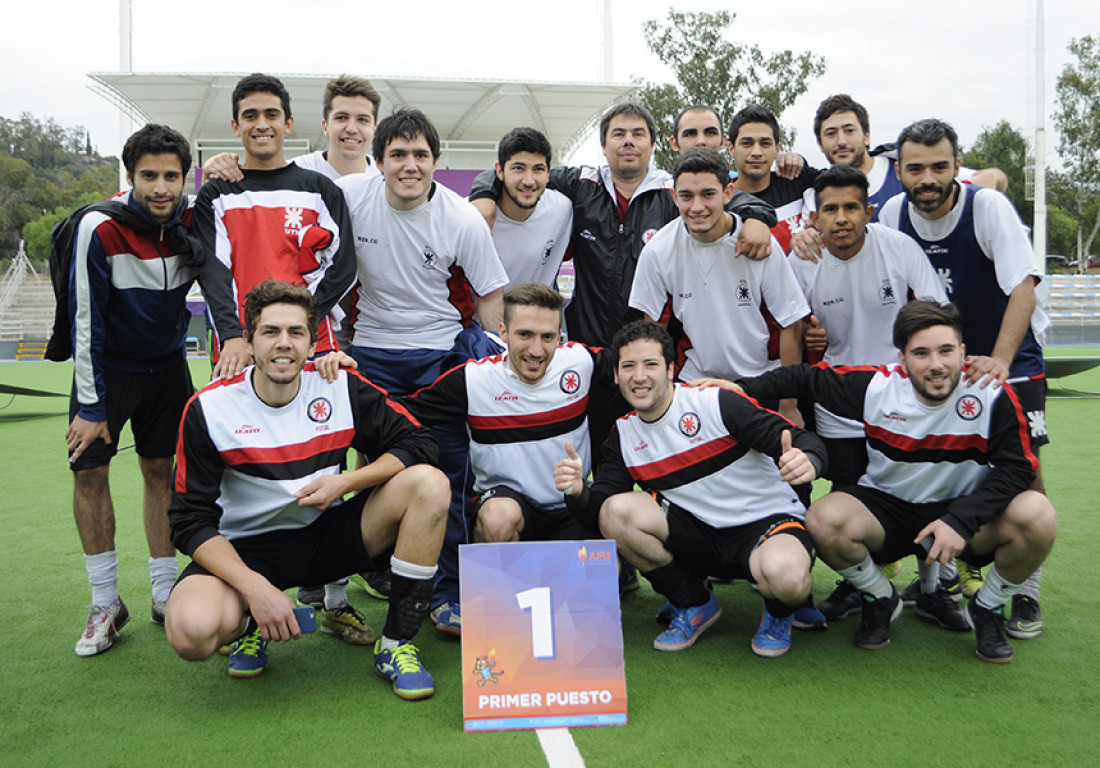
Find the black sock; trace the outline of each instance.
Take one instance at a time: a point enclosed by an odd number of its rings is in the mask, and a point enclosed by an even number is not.
[[[384,636],[392,639],[404,641],[411,640],[417,633],[421,625],[428,615],[433,587],[433,579],[412,579],[393,572],[391,579],[390,603],[383,631]]]
[[[791,606],[777,599],[771,598],[765,598],[764,603],[769,614],[774,617],[780,619],[788,617],[796,610],[796,606]]]
[[[703,605],[710,599],[710,595],[702,580],[693,575],[675,560],[667,565],[643,573],[657,592],[663,595],[677,608],[683,609]]]

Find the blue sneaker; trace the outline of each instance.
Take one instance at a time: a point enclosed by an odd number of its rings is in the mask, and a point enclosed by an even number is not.
[[[419,659],[419,650],[410,642],[406,641],[393,649],[381,650],[381,638],[375,645],[375,670],[378,675],[391,681],[396,695],[404,700],[417,700],[431,697],[434,693],[434,681],[429,672],[425,670]]]
[[[752,650],[756,655],[764,657],[777,657],[783,655],[789,650],[791,643],[791,629],[794,619],[794,613],[785,618],[777,618],[773,616],[764,608],[762,614],[761,622],[752,640]]]
[[[801,630],[816,631],[822,631],[828,629],[827,619],[824,613],[812,604],[812,600],[797,609],[792,616],[793,622],[793,626]]]
[[[233,644],[229,655],[228,666],[228,673],[231,677],[240,678],[248,678],[257,676],[265,670],[268,658],[266,653],[267,641],[262,639],[260,630],[258,626],[254,631],[241,637]]]
[[[703,632],[721,617],[721,607],[712,590],[707,601],[704,605],[683,609],[676,609],[668,629],[657,636],[653,644],[655,649],[668,652],[683,650],[692,646]]]
[[[456,602],[445,602],[431,610],[431,618],[439,632],[457,637],[461,637],[461,617],[460,604]]]

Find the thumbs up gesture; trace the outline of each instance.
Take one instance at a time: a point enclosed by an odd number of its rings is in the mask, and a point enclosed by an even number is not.
[[[804,348],[810,352],[824,352],[827,347],[827,334],[826,329],[820,326],[819,321],[816,315],[811,314],[806,321],[803,327],[803,340]]]
[[[793,446],[791,431],[785,428],[781,435],[781,454],[778,464],[782,480],[792,485],[796,485],[811,482],[816,478],[816,471],[813,464],[803,451]]]
[[[566,458],[560,459],[555,466],[554,471],[555,486],[566,496],[581,493],[584,483],[584,471],[581,458],[570,441],[565,442]]]

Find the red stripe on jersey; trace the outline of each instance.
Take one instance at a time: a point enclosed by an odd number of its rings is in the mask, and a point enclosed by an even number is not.
[[[306,459],[319,454],[347,447],[354,434],[354,429],[347,429],[320,435],[310,440],[295,444],[270,447],[251,447],[221,451],[221,456],[228,466],[252,464],[286,463]]]
[[[462,327],[467,326],[474,316],[475,307],[474,302],[474,292],[468,281],[462,268],[452,264],[448,271],[450,275],[446,283],[449,295],[447,300],[460,312]]]
[[[1032,449],[1028,427],[1028,420],[1016,393],[1011,385],[1003,384],[1003,394],[1009,397],[1016,415],[1020,442],[1025,456],[1028,460],[1033,471],[1038,472],[1039,459]]]
[[[958,435],[930,435],[923,437],[915,438],[895,433],[878,426],[865,423],[865,430],[867,437],[877,439],[887,444],[904,451],[930,450],[961,451],[975,449],[983,453],[988,453],[988,439],[980,434]]]
[[[640,483],[667,476],[695,465],[719,455],[736,447],[739,442],[734,438],[727,435],[693,447],[685,451],[657,461],[646,464],[627,467],[635,481]]]
[[[356,370],[349,369],[345,369],[349,375],[353,375],[383,395],[387,406],[410,421],[415,427],[422,427],[421,423],[402,405],[391,399],[387,391],[368,379]]]
[[[488,430],[509,429],[519,429],[554,424],[576,418],[585,412],[588,398],[586,397],[557,409],[536,413],[499,416],[480,416],[468,415],[467,420],[472,428]]]

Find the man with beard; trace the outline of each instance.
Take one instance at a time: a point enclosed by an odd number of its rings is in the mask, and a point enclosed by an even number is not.
[[[1045,365],[1037,338],[1049,321],[1036,305],[1035,288],[1042,274],[1035,264],[1025,228],[1010,201],[996,190],[958,183],[958,136],[950,125],[939,119],[924,119],[907,126],[899,135],[897,171],[905,192],[886,202],[880,220],[914,238],[937,270],[950,300],[958,306],[962,317],[962,337],[970,354],[984,357],[968,366],[967,376],[984,384],[1011,382],[1027,415],[1030,447],[1038,457],[1039,448],[1049,442],[1045,414]],[[1014,600],[1008,630],[1014,637],[1031,638],[1043,632],[1037,572]],[[1037,468],[1034,489],[1043,492],[1041,471]]]
[[[976,654],[985,662],[1008,663],[1014,654],[1006,639],[1004,608],[1051,551],[1057,528],[1055,512],[1045,496],[1031,489],[1038,461],[1026,436],[1027,418],[1013,385],[984,386],[974,377],[962,382],[967,350],[962,340],[963,319],[955,306],[917,299],[899,310],[892,334],[899,362],[891,366],[834,369],[826,365],[786,367],[738,384],[753,399],[809,394],[835,414],[864,422],[868,445],[868,469],[856,486],[833,492],[811,505],[806,522],[823,559],[862,593],[862,621],[854,636],[857,647],[869,650],[883,649],[890,643],[890,623],[901,611],[901,596],[876,565],[914,553],[928,564],[947,563],[957,556],[977,565],[994,564],[984,584],[966,608],[976,634]],[[970,363],[982,371],[988,361],[969,357]]]

